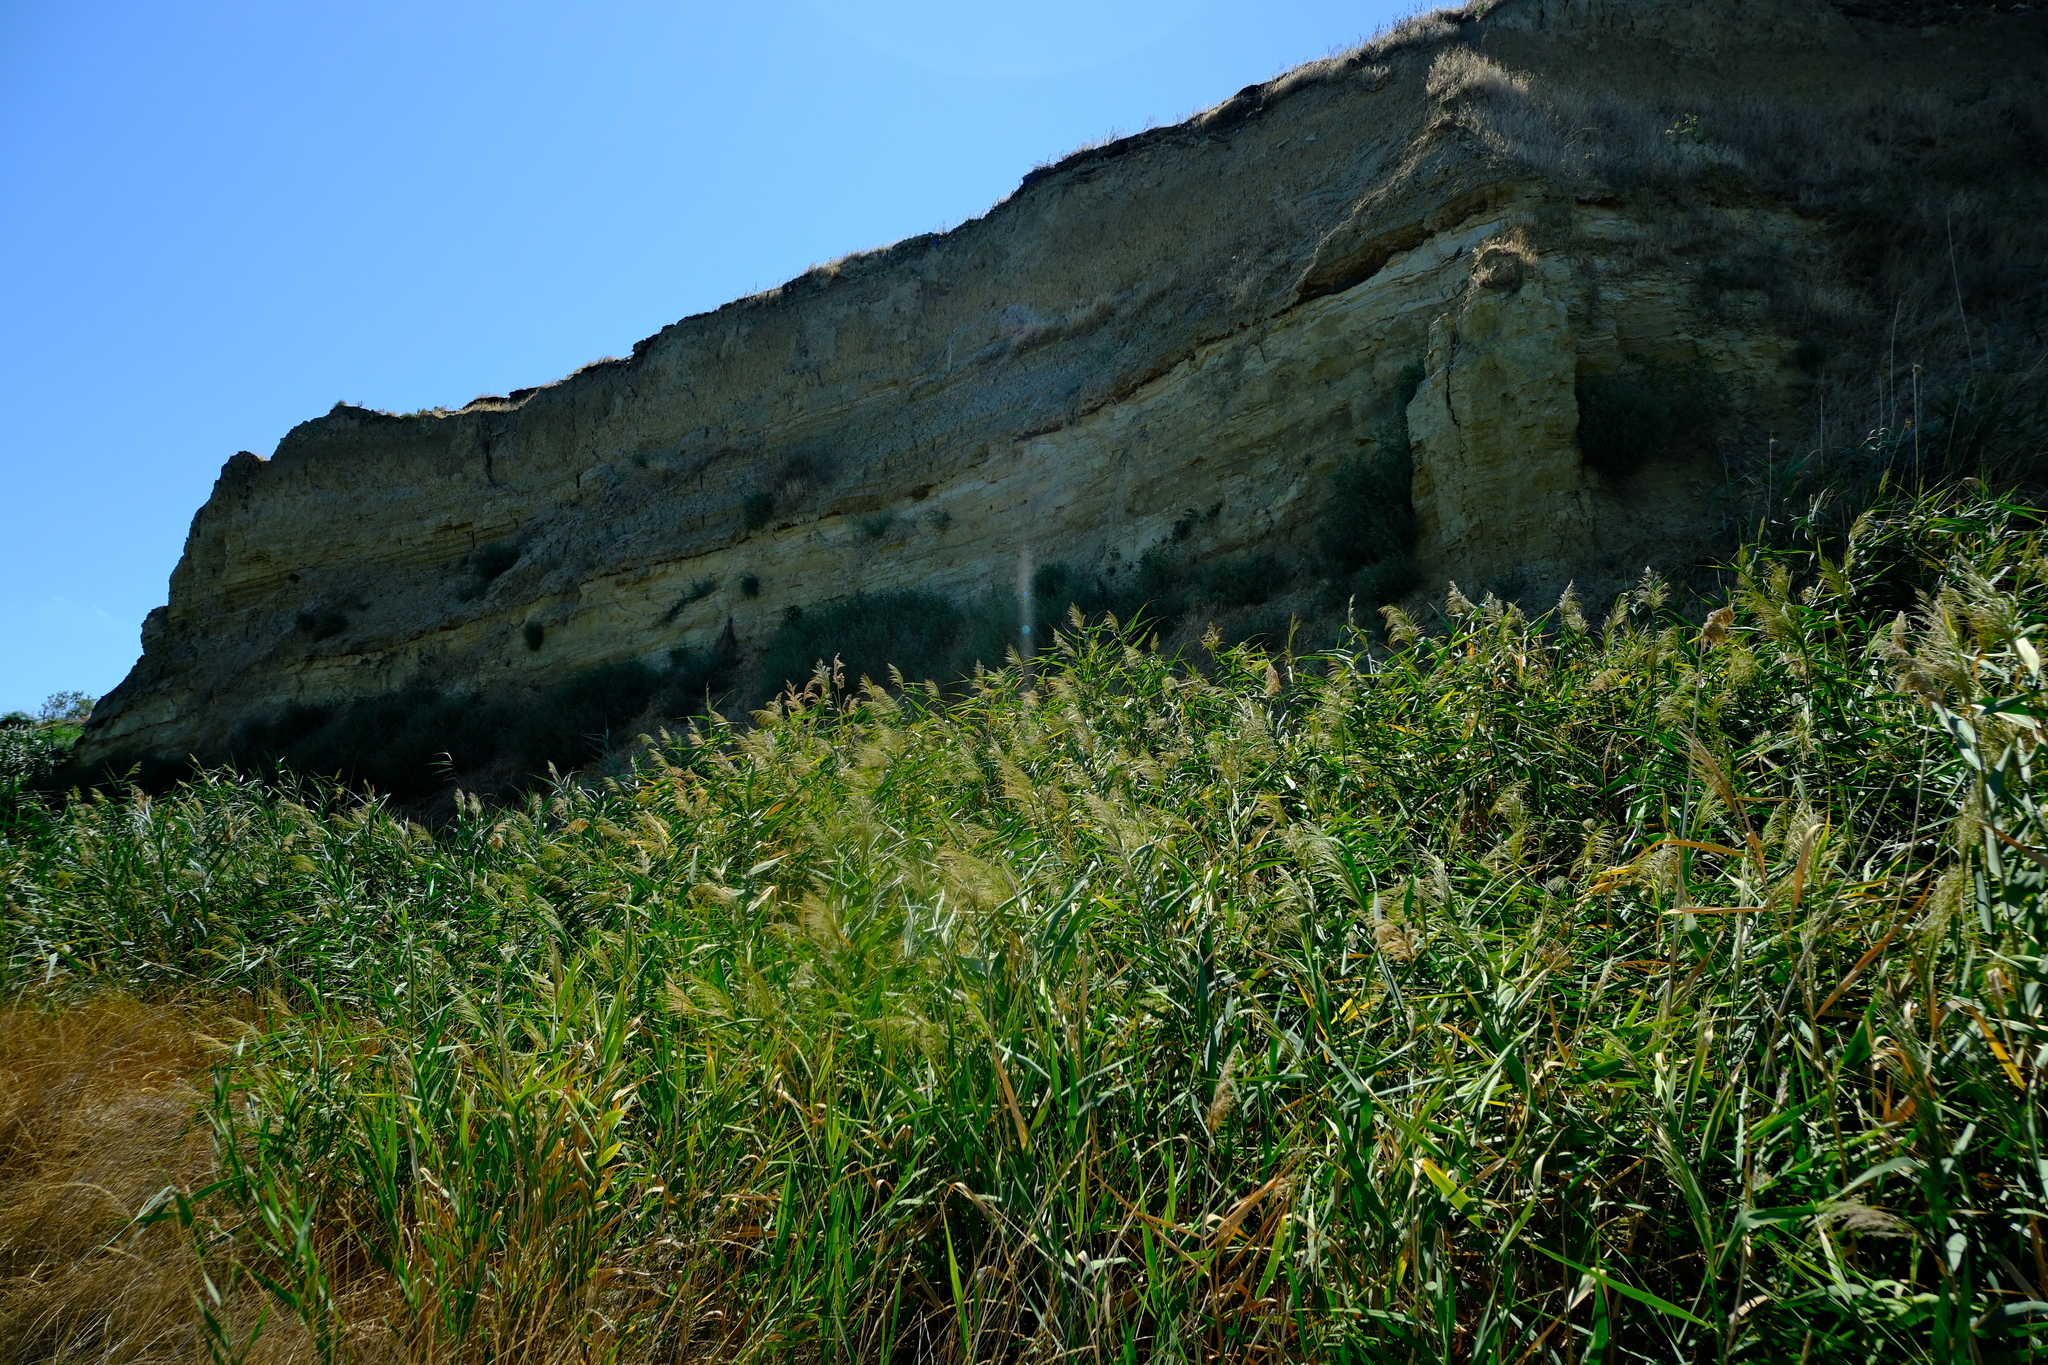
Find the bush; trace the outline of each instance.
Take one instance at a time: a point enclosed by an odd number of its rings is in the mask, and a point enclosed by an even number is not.
[[[874,594],[859,594],[824,608],[787,619],[768,645],[757,671],[764,701],[790,683],[800,687],[810,679],[819,663],[841,660],[849,687],[864,677],[885,682],[892,663],[910,680],[950,681],[958,672],[955,656],[965,618],[959,608],[942,596],[910,588]]]
[[[0,835],[16,829],[37,802],[37,794],[64,765],[81,729],[74,723],[39,723],[24,712],[12,712],[0,718]]]
[[[1385,559],[1412,556],[1416,538],[1416,523],[1411,500],[1412,462],[1404,440],[1397,452],[1382,452],[1377,458],[1353,457],[1341,462],[1334,474],[1332,492],[1318,527],[1318,548],[1338,573],[1348,574]]]
[[[1085,617],[1096,617],[1113,606],[1112,596],[1098,577],[1056,560],[1036,567],[1031,581],[1028,640],[1021,603],[1013,592],[991,590],[966,608],[966,629],[954,653],[951,670],[955,676],[967,676],[977,664],[993,669],[1002,667],[1013,651],[1034,653],[1050,647],[1056,632],[1070,627],[1070,613],[1077,607]]]
[[[1120,621],[1127,623],[1141,617],[1160,623],[1171,622],[1187,610],[1190,572],[1187,557],[1175,550],[1170,542],[1153,546],[1144,553],[1114,591],[1111,609]]]
[[[775,499],[771,493],[757,492],[744,497],[741,504],[742,525],[746,532],[758,531],[767,525],[775,510]]]
[[[1935,386],[1927,396],[1917,458],[1907,458],[1905,447],[1910,438],[1902,439],[1896,473],[1909,477],[1915,487],[1930,487],[1967,476],[1991,485],[2025,482],[2037,487],[2048,470],[2048,395],[2040,385],[2016,376],[1970,377],[1957,386]]]
[[[1818,336],[1808,336],[1797,343],[1785,358],[1785,365],[1809,375],[1818,375],[1828,361],[1830,348],[1825,338]]]
[[[1580,447],[1585,463],[1611,479],[1625,480],[1673,448],[1684,437],[1712,420],[1721,406],[1716,382],[1702,366],[1645,362],[1632,372],[1583,377],[1577,384]]]
[[[1013,591],[991,590],[971,603],[965,611],[965,629],[948,671],[957,677],[971,675],[977,663],[988,669],[1004,667],[1013,650],[1023,654],[1026,646],[1020,602]],[[1028,646],[1032,652],[1051,641],[1051,635],[1035,629]]]
[[[1183,544],[1190,540],[1196,530],[1203,525],[1215,522],[1223,507],[1222,501],[1218,500],[1205,510],[1188,507],[1172,525],[1169,542],[1176,545]]]
[[[759,596],[761,588],[761,579],[753,573],[742,574],[738,581],[739,588],[743,596],[751,599]]]
[[[448,782],[450,773],[485,768],[498,759],[511,716],[502,708],[485,706],[473,694],[448,695],[433,687],[417,686],[341,705],[290,705],[271,720],[250,725],[240,734],[229,758],[241,765],[256,767],[278,764],[297,773],[337,777],[350,785],[371,787],[403,800],[425,795]]]
[[[661,673],[637,661],[593,668],[550,689],[519,715],[511,743],[524,771],[535,775],[550,765],[566,772],[601,757],[614,743],[614,729],[641,714],[663,680]]]
[[[1201,565],[1193,572],[1196,591],[1202,600],[1212,605],[1226,608],[1258,605],[1267,601],[1293,577],[1292,571],[1271,554],[1259,554],[1221,558]]]
[[[97,699],[81,691],[61,691],[49,695],[39,709],[35,719],[42,724],[81,723],[90,718]]]
[[[511,773],[506,789],[515,790],[544,773],[550,764],[565,772],[598,759],[618,738],[618,728],[642,714],[653,701],[665,715],[682,716],[702,711],[706,692],[723,688],[731,661],[698,650],[678,649],[664,672],[635,661],[606,665],[578,674],[524,704],[421,685],[347,703],[288,706],[270,719],[244,728],[227,757],[242,767],[278,766],[308,776],[335,777],[352,787],[370,787],[406,802],[433,794],[461,774]]]
[[[1358,569],[1341,582],[1346,596],[1369,613],[1381,606],[1397,602],[1415,589],[1421,581],[1418,565],[1411,553],[1387,557]]]
[[[724,653],[684,647],[670,651],[668,672],[661,681],[655,699],[662,714],[671,717],[697,714],[713,704],[729,684],[736,658]]]
[[[462,562],[468,566],[470,573],[469,579],[457,589],[456,596],[459,601],[471,601],[483,595],[493,581],[512,568],[521,556],[520,548],[508,541],[495,541],[480,547]]]
[[[1078,607],[1084,616],[1092,617],[1109,608],[1112,598],[1101,580],[1063,562],[1053,561],[1039,566],[1034,573],[1032,583],[1033,623],[1039,630],[1064,628],[1069,622],[1071,609]]]
[[[830,455],[814,451],[790,456],[780,463],[771,485],[775,496],[785,501],[797,499],[830,483],[836,474],[836,462]]]
[[[522,637],[527,648],[531,651],[537,651],[542,648],[545,640],[545,625],[538,620],[528,620],[522,628]]]

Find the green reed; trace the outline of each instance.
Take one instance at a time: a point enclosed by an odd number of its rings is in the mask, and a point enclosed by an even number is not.
[[[280,791],[219,771],[161,798],[85,799],[0,834],[0,989],[53,1004],[99,987],[237,999],[246,1024],[201,1116],[217,1135],[219,1182],[165,1195],[144,1217],[184,1221],[238,1325],[209,1328],[217,1355],[243,1352],[260,1304],[299,1323],[321,1358],[804,1359],[1858,1360],[2032,1359],[2048,1342],[2043,1143],[2044,853],[2036,762],[2047,567],[2036,513],[1983,498],[1886,503],[1834,544],[1743,554],[1727,619],[1676,621],[1652,576],[1594,626],[1570,598],[1543,618],[1455,598],[1437,634],[1390,616],[1392,641],[1307,657],[1219,648],[1195,671],[1110,626],[1073,628],[1048,657],[982,677],[965,696],[821,675],[742,728],[716,722],[654,743],[628,781],[560,786],[509,811],[475,803],[437,834],[318,783]]]

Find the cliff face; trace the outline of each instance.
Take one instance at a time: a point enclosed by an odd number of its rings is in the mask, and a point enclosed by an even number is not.
[[[89,758],[225,753],[241,728],[290,704],[329,704],[419,685],[528,695],[608,663],[661,660],[683,645],[757,656],[792,609],[905,586],[964,602],[1016,585],[1020,562],[1070,565],[1114,590],[1167,548],[1191,562],[1256,553],[1273,583],[1262,611],[1331,611],[1355,562],[1412,558],[1423,592],[1552,593],[1569,578],[1594,591],[1708,548],[1723,527],[1729,474],[1771,438],[1803,440],[1832,366],[1847,387],[1891,300],[1866,243],[1787,166],[1760,164],[1787,140],[1812,156],[1898,133],[1899,100],[1991,99],[2024,144],[2047,50],[2034,15],[1976,15],[1928,34],[1810,0],[1711,3],[1508,0],[1487,10],[1417,19],[1374,45],[1248,90],[1188,123],[1069,157],[963,228],[820,267],[780,288],[683,321],[556,384],[408,417],[341,407],[290,432],[270,459],[236,454],[200,512],[134,672],[98,709],[81,752]],[[1409,470],[1415,541],[1332,557],[1331,490],[1347,468]]]

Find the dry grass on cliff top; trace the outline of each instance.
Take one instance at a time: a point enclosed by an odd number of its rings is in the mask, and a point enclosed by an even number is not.
[[[436,835],[340,792],[274,790],[220,774],[163,796],[0,811],[0,1360],[295,1360],[1927,1360],[2032,1358],[2048,1328],[2044,859],[2038,754],[2047,573],[2039,514],[1986,499],[1888,502],[1829,544],[1745,555],[1730,610],[1702,626],[1669,618],[1651,579],[1594,625],[1572,601],[1538,624],[1497,603],[1457,604],[1443,634],[1306,658],[1232,648],[1196,675],[1106,629],[1079,632],[1028,676],[1013,667],[958,700],[818,683],[744,732],[716,726],[655,751],[631,779],[469,813]]]

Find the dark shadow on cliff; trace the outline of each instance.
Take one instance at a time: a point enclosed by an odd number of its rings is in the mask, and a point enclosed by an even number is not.
[[[447,690],[423,684],[342,704],[296,704],[245,725],[227,751],[204,757],[252,773],[291,773],[337,780],[353,789],[376,791],[404,806],[435,802],[457,784],[504,798],[547,780],[550,769],[565,773],[595,762],[630,736],[626,728],[644,716],[681,717],[702,713],[727,687],[734,660],[729,654],[686,648],[674,651],[663,669],[632,661],[600,666],[525,697]],[[132,785],[150,792],[166,791],[197,772],[195,761],[125,755],[91,767],[61,766],[37,784],[48,793]]]

